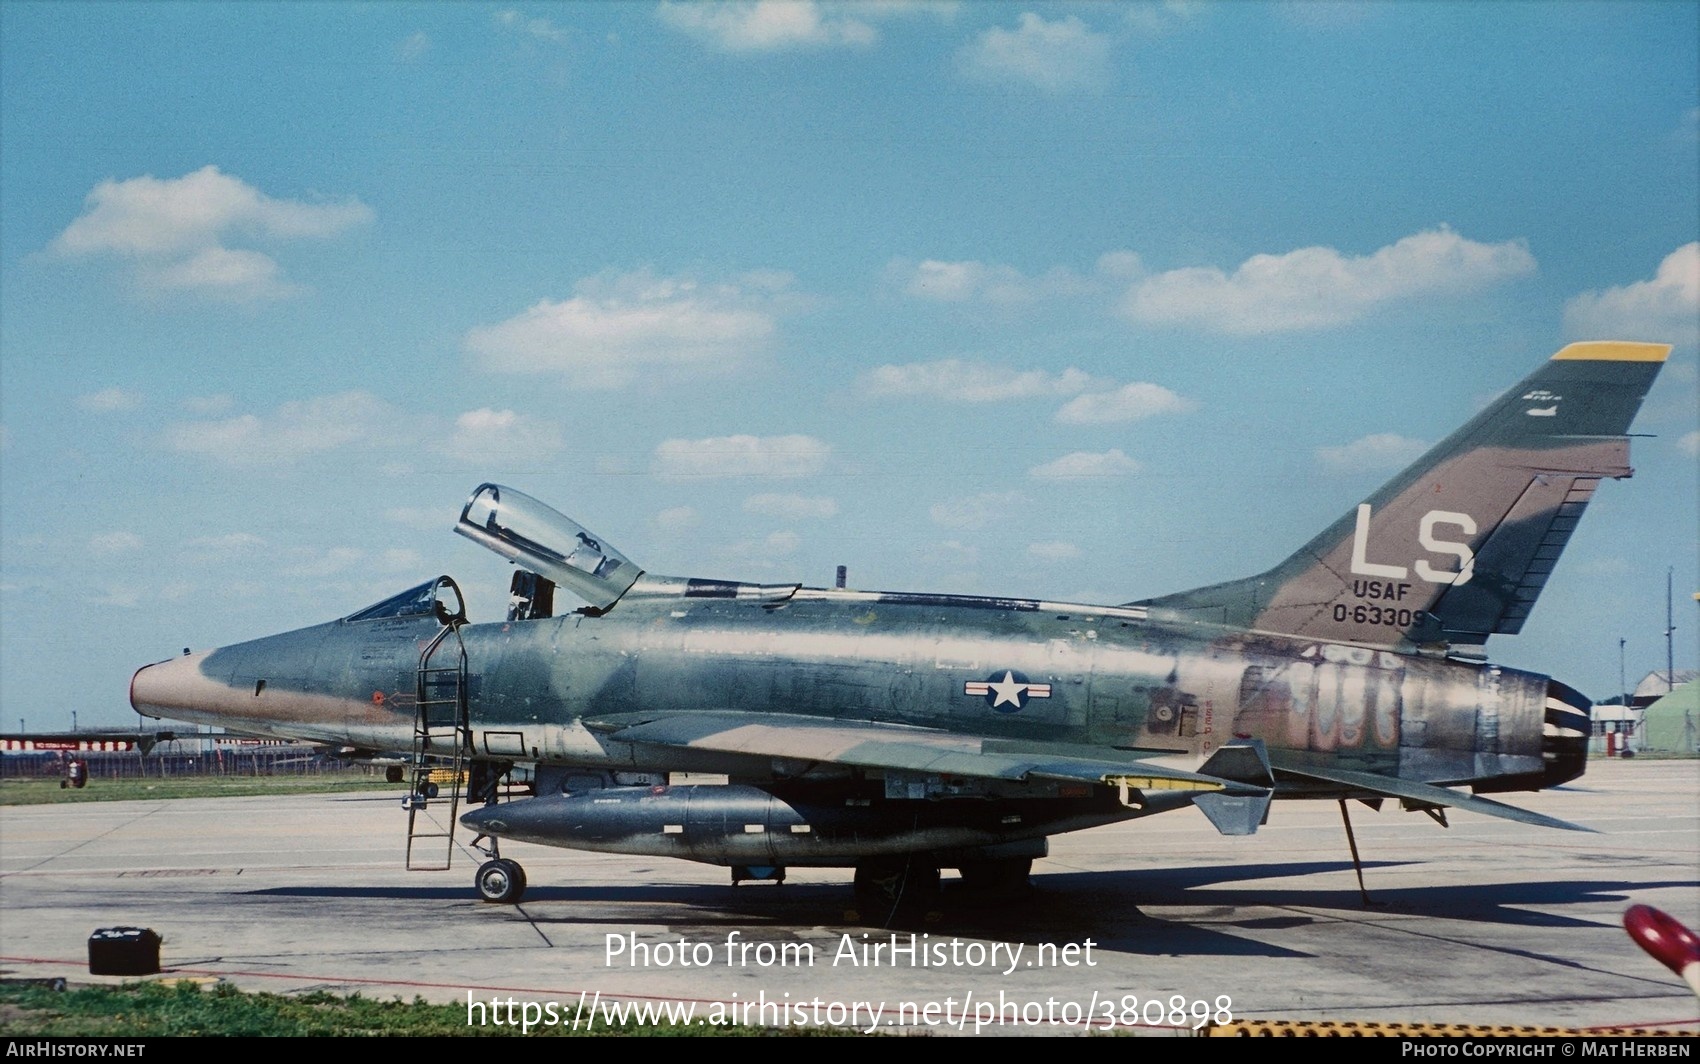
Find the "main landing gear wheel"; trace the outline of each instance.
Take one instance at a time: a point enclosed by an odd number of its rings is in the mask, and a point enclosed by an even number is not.
[[[856,900],[865,920],[884,924],[895,918],[923,914],[936,903],[939,893],[940,871],[925,855],[870,858],[857,865],[853,881]]]
[[[507,859],[495,859],[486,862],[478,868],[475,878],[475,884],[481,898],[486,902],[502,904],[515,904],[520,901],[526,888],[526,879],[524,871],[518,863]]]
[[[961,888],[971,900],[983,903],[1003,903],[1017,901],[1028,896],[1032,892],[1030,877],[1033,862],[1031,858],[984,859],[960,865]]]

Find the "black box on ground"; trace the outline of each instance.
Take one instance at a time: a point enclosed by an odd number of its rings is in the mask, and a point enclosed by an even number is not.
[[[159,973],[161,937],[151,929],[132,927],[99,928],[91,935],[88,942],[89,972],[96,975],[146,975]]]

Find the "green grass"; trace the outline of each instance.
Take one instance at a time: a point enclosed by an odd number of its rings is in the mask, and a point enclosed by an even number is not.
[[[317,775],[257,776],[181,776],[161,778],[91,779],[83,789],[61,788],[57,779],[0,779],[0,805],[25,805],[147,799],[162,799],[369,791],[405,793],[405,784],[384,782],[383,778],[358,771]]]
[[[292,996],[269,993],[247,993],[223,982],[206,989],[193,981],[143,982],[58,989],[31,981],[0,981],[0,1032],[7,1036],[104,1037],[210,1036],[394,1036],[417,1037],[464,1036],[712,1036],[841,1035],[844,1031],[805,1028],[783,1029],[698,1023],[689,1026],[627,1023],[586,1032],[560,1026],[534,1026],[526,1033],[513,1026],[468,1025],[468,1006],[380,1000],[318,992]],[[558,1003],[567,1016],[577,999]]]

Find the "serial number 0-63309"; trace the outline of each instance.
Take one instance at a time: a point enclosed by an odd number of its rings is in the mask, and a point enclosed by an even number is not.
[[[1420,624],[1426,616],[1426,611],[1361,604],[1350,606],[1337,602],[1333,607],[1333,619],[1337,622],[1351,621],[1358,624],[1365,624],[1407,627]]]

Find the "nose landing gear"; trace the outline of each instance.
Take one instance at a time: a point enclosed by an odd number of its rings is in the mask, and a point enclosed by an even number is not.
[[[479,867],[475,877],[475,885],[481,898],[486,902],[500,904],[517,904],[523,897],[527,884],[524,869],[516,862],[508,859],[496,858],[486,862]]]

